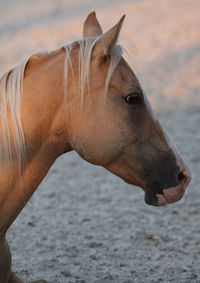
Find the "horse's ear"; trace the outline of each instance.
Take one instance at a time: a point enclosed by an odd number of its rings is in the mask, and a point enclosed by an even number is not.
[[[102,30],[100,25],[96,17],[96,13],[94,12],[93,12],[89,14],[85,21],[83,29],[83,38],[87,37],[96,36],[102,35]]]
[[[121,28],[125,17],[125,14],[116,25],[105,33],[102,36],[97,42],[94,48],[94,56],[102,55],[106,55],[107,56],[111,54],[111,52],[115,45],[118,39]]]

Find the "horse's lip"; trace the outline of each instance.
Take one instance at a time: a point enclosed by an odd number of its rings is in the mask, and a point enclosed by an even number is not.
[[[168,204],[169,204],[169,202],[166,198],[164,194],[156,194],[157,200],[157,206],[164,206]]]
[[[146,204],[153,206],[159,206],[158,199],[157,195],[151,192],[151,193],[147,191],[145,193],[145,197],[144,197]]]
[[[156,206],[156,207],[160,206],[164,206],[169,203],[164,194],[151,194],[151,196],[147,193],[145,191],[145,200],[146,204],[150,205],[151,206]]]
[[[150,194],[146,192],[145,195],[145,201],[148,205],[155,206],[165,206],[165,205],[179,201],[183,196],[185,191],[184,187],[181,185],[179,185],[174,187],[166,189],[163,189],[162,194]]]

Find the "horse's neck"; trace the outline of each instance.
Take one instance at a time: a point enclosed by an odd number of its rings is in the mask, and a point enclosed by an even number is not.
[[[24,84],[24,90],[22,104],[22,118],[26,141],[27,144],[34,144],[35,148],[35,151],[45,143],[45,144],[50,146],[56,155],[68,150],[67,123],[66,106],[64,102],[64,89],[65,85],[64,80],[64,71],[65,53],[63,49],[43,57],[35,58],[31,58],[26,70]],[[60,149],[59,147],[65,147]]]
[[[30,60],[30,64],[27,65],[24,82],[24,91],[22,97],[22,121],[26,144],[27,158],[20,176],[13,172],[14,179],[12,189],[10,187],[10,176],[6,166],[1,169],[0,182],[0,231],[4,227],[8,228],[13,221],[24,206],[42,180],[57,157],[64,152],[72,150],[68,143],[66,111],[64,100],[64,65],[65,55],[64,51],[58,51],[43,58],[39,58],[35,62]]]

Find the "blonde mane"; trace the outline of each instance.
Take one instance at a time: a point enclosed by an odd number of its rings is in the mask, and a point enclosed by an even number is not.
[[[7,73],[3,76],[0,82],[0,93],[1,97],[0,102],[0,135],[1,139],[0,148],[0,169],[3,164],[8,162],[9,169],[12,173],[13,161],[15,155],[18,161],[20,171],[22,162],[26,157],[24,133],[21,118],[21,97],[23,93],[24,74],[27,61],[26,61]],[[12,142],[13,140],[14,147],[12,147]]]
[[[17,158],[19,173],[21,173],[22,163],[26,161],[26,151],[25,138],[21,116],[21,100],[23,93],[23,88],[26,66],[30,59],[30,58],[24,62],[5,74],[0,81],[0,135],[1,139],[0,148],[0,168],[7,161],[11,172],[12,172],[14,159]],[[81,96],[81,106],[83,109],[86,87],[91,96],[90,85],[90,68],[92,51],[96,43],[101,37],[88,37],[81,40],[79,40],[66,46],[64,46],[66,55],[65,58],[64,72],[65,84],[65,94],[66,106],[67,108],[68,92],[68,72],[70,67],[73,75],[73,69],[70,56],[71,52],[75,45],[79,44],[79,85]],[[105,101],[108,94],[109,84],[112,76],[116,68],[120,61],[122,55],[122,51],[121,47],[117,45],[112,51],[110,64],[105,84]]]

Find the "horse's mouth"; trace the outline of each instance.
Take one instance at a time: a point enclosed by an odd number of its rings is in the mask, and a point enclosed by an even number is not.
[[[162,206],[179,201],[183,196],[186,189],[191,180],[191,175],[189,170],[188,169],[184,169],[179,172],[178,177],[178,184],[172,187],[162,189],[158,182],[156,180],[150,187],[150,188],[145,190],[145,202],[150,205],[155,206]]]
[[[157,206],[163,206],[167,204],[173,203],[179,201],[183,196],[185,191],[184,186],[183,187],[180,183],[179,185],[171,188],[165,189],[164,189],[158,193],[155,193],[147,191],[145,193],[145,201],[148,205]]]

